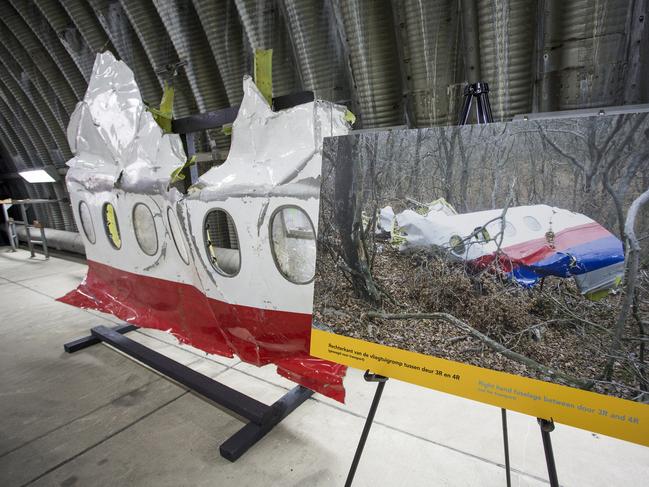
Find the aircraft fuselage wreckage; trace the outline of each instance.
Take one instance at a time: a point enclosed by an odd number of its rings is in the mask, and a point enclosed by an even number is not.
[[[226,162],[205,172],[185,195],[170,185],[172,173],[188,161],[179,134],[164,133],[143,102],[131,70],[108,52],[97,55],[86,96],[76,107],[68,128],[68,141],[75,156],[69,162],[66,180],[78,228],[84,237],[89,272],[79,287],[59,300],[66,303],[107,312],[135,325],[169,331],[181,341],[207,352],[232,357],[260,366],[274,362],[279,374],[316,391],[342,401],[345,367],[309,356],[323,137],[348,134],[345,107],[318,100],[274,113],[251,79],[244,78],[244,97],[233,127],[231,148]]]

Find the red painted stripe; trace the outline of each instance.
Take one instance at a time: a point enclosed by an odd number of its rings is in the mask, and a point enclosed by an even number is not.
[[[573,227],[560,231],[555,234],[554,247],[551,247],[545,237],[527,241],[518,244],[503,248],[502,251],[511,259],[516,262],[529,265],[539,261],[555,252],[562,251],[585,242],[596,240],[605,237],[611,236],[612,234],[596,222],[585,224]]]
[[[347,367],[309,356],[311,325],[311,315],[277,310],[269,310],[229,303],[209,298],[198,289],[187,284],[137,274],[121,270],[93,261],[88,261],[88,274],[79,287],[58,300],[78,307],[94,309],[112,314],[125,321],[142,326],[171,332],[182,342],[210,353],[231,357],[235,354],[245,361],[260,366],[270,363],[276,363],[280,374],[303,385],[340,401],[344,401],[344,389],[341,382]]]

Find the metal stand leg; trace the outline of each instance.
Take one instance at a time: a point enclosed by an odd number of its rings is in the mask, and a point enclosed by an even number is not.
[[[8,208],[12,205],[7,203],[0,203],[0,205],[2,208],[7,232],[12,250],[12,252],[16,252],[17,243],[17,239],[15,235],[15,226],[13,218],[10,217],[8,213]]]
[[[15,223],[15,222],[12,217],[9,222],[10,236],[11,243],[12,249],[13,252],[17,251],[18,245],[19,247],[19,242],[16,228]]]
[[[485,83],[478,84],[480,87],[476,88],[477,104],[477,118],[479,124],[491,123],[493,121],[489,98],[488,96],[489,90],[488,85]]]
[[[552,420],[549,421],[541,418],[536,418],[540,426],[546,461],[548,472],[549,480],[551,487],[559,487],[559,483],[556,468],[553,452],[550,434],[554,429],[554,424]]]
[[[509,448],[508,439],[507,416],[507,410],[503,408],[501,410],[502,421],[503,437],[504,451],[505,459],[506,479],[506,483],[507,487],[511,487],[511,474],[510,465]]]
[[[35,257],[35,253],[31,237],[30,229],[30,225],[27,218],[27,214],[26,209],[24,204],[20,204],[21,214],[26,233],[27,242],[30,251],[31,257]]]
[[[261,421],[251,421],[234,434],[219,447],[219,451],[222,457],[232,462],[236,461],[241,456],[268,433],[292,412],[313,395],[313,391],[303,386],[296,386],[270,406],[267,406],[266,414]],[[252,400],[246,396],[246,401]]]
[[[462,109],[460,114],[459,121],[459,125],[467,125],[471,109],[473,97],[469,89],[469,86],[466,86],[464,92],[464,101]]]
[[[38,225],[34,225],[38,228],[40,232],[40,241],[45,257],[45,259],[49,259],[49,253],[46,236],[45,234],[45,230],[43,226],[40,222],[34,222],[39,224]]]
[[[360,438],[355,455],[346,480],[345,487],[350,487],[352,484],[368,435],[371,428],[378,405],[380,401],[385,384],[388,378],[380,375],[372,374],[368,371],[365,372],[364,379],[368,382],[377,382],[377,388]]]

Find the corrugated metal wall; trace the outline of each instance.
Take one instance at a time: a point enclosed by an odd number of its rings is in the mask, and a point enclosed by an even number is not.
[[[184,64],[175,78],[177,116],[234,105],[241,101],[241,76],[252,71],[252,50],[272,47],[275,95],[306,89],[315,91],[318,97],[347,103],[358,114],[358,128],[443,125],[455,123],[464,82],[474,74],[490,84],[494,119],[508,120],[518,113],[649,102],[649,89],[645,79],[649,72],[649,46],[645,19],[648,0],[98,0],[8,0],[3,7],[0,25],[0,138],[5,154],[0,163],[0,178],[19,169],[52,165],[62,168],[70,153],[64,131],[77,101],[83,96],[95,53],[107,49],[131,65],[146,100],[156,104],[175,64]],[[63,183],[31,185],[9,178],[0,190],[25,197],[66,198]],[[39,211],[39,218],[55,228],[74,229],[70,206],[64,202]],[[228,139],[216,130],[203,138],[203,149],[227,148]],[[475,61],[470,75],[465,69]]]

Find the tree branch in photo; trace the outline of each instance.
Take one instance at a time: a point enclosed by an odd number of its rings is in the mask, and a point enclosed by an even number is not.
[[[649,189],[648,189],[634,200],[629,209],[627,215],[624,232],[627,240],[627,265],[625,293],[624,299],[618,316],[615,325],[609,358],[605,367],[603,376],[607,380],[611,380],[615,359],[619,352],[621,347],[621,341],[625,325],[628,317],[633,308],[636,295],[637,278],[640,264],[640,246],[637,238],[635,234],[635,227],[637,216],[641,209],[649,200]]]
[[[375,283],[370,271],[366,245],[363,236],[362,206],[363,192],[363,175],[354,173],[354,165],[346,163],[358,155],[358,150],[354,151],[349,142],[345,141],[340,143],[339,152],[343,153],[338,160],[345,161],[345,164],[340,164],[336,167],[335,176],[335,191],[334,204],[338,206],[338,210],[334,211],[336,228],[340,238],[341,249],[340,256],[345,265],[340,268],[349,271],[355,292],[372,304],[378,304],[381,300],[381,293]]]
[[[513,351],[507,348],[503,345],[477,330],[465,322],[448,313],[437,312],[431,313],[403,313],[393,314],[378,312],[366,312],[361,317],[386,319],[391,320],[411,319],[428,320],[440,320],[450,324],[478,339],[490,348],[506,357],[522,364],[555,379],[558,379],[568,384],[584,389],[591,389],[593,382],[570,376],[545,365],[541,364],[530,358]]]

